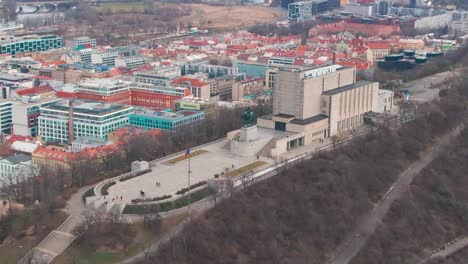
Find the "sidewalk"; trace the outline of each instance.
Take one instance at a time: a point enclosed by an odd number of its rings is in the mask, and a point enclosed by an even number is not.
[[[84,214],[87,210],[81,200],[83,195],[89,188],[89,186],[81,188],[77,193],[75,193],[67,203],[65,210],[70,215],[65,222],[52,232],[43,240],[23,257],[17,264],[48,264],[56,257],[62,253],[74,240],[76,238],[73,234],[74,229],[84,222]]]

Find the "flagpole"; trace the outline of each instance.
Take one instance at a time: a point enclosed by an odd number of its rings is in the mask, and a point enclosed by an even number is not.
[[[188,214],[190,219],[191,211],[191,201],[190,184],[190,172],[191,174],[190,165],[190,153],[189,151],[188,158]]]

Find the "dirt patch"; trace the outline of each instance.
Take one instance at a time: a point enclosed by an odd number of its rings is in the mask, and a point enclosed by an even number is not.
[[[245,6],[212,6],[201,4],[190,4],[192,11],[191,15],[182,19],[186,23],[190,23],[195,26],[217,30],[230,30],[249,27],[259,23],[263,23],[270,22],[275,19],[286,15],[284,13],[276,9],[267,7]]]

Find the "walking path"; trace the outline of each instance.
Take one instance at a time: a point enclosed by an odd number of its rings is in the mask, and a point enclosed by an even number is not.
[[[417,161],[410,166],[401,174],[397,180],[389,189],[383,198],[376,206],[373,211],[369,213],[343,243],[337,247],[336,253],[332,260],[328,263],[335,264],[348,264],[354,256],[360,251],[380,223],[394,201],[400,198],[414,178],[428,165],[429,165],[440,152],[445,145],[449,144],[452,139],[459,135],[463,127],[464,126],[460,126],[446,134],[430,149]]]
[[[420,262],[418,263],[421,264],[425,263],[431,260],[437,258],[445,258],[467,247],[468,247],[468,237],[460,237],[447,243],[441,247],[435,250],[426,258]]]
[[[89,188],[89,186],[81,189],[71,197],[71,198],[67,203],[66,209],[69,216],[57,229],[53,231],[43,240],[23,257],[18,263],[21,264],[49,264],[55,257],[59,255],[73,242],[76,237],[73,233],[73,230],[81,224],[84,220],[84,215],[87,210],[83,204],[81,199],[83,195]]]

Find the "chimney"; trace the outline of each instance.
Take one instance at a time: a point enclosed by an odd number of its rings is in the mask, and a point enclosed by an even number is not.
[[[69,102],[69,113],[68,130],[68,144],[71,146],[74,139],[74,131],[73,114],[73,99],[70,99]]]

